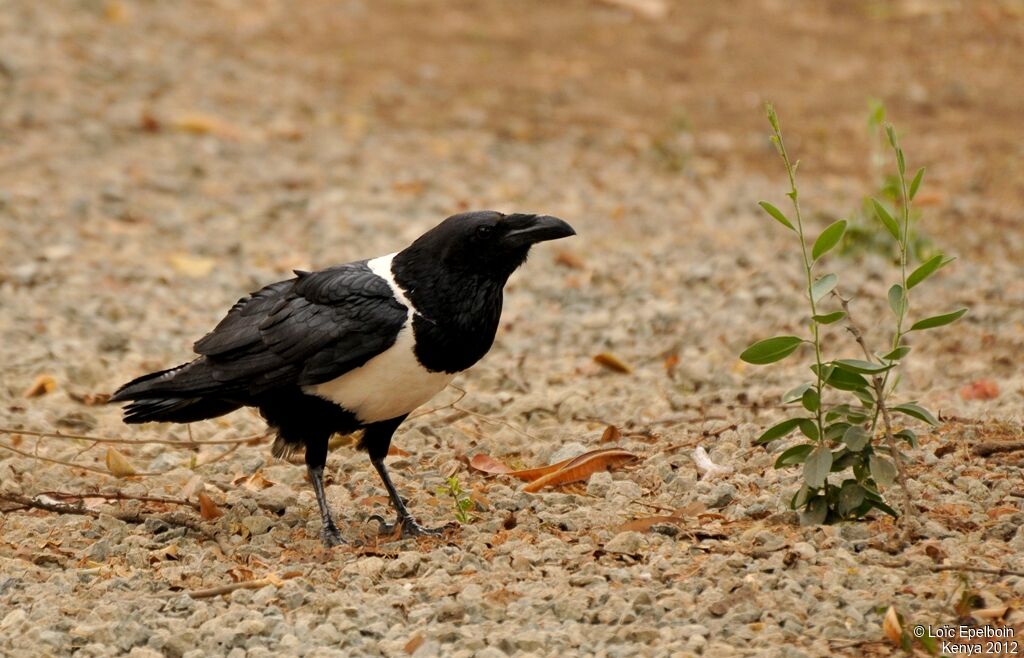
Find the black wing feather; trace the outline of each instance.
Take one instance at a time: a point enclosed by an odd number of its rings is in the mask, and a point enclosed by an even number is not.
[[[369,270],[364,261],[312,273],[304,273],[293,279],[273,284],[239,301],[211,333],[195,344],[195,351],[204,357],[211,375],[224,390],[239,390],[254,396],[281,386],[303,386],[325,382],[361,365],[393,344],[407,317],[407,308],[395,299],[389,284]]]

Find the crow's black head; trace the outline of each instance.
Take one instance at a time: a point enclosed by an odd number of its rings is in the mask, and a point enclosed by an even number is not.
[[[481,276],[494,276],[503,280],[525,261],[531,246],[536,243],[575,235],[575,231],[565,221],[552,216],[516,213],[508,215],[493,211],[476,211],[451,216],[416,240],[409,250],[434,259],[435,263],[448,271]]]

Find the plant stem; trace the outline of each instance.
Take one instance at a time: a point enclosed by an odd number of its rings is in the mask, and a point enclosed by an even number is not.
[[[897,479],[903,494],[903,536],[900,541],[905,544],[910,541],[913,531],[913,525],[916,521],[916,509],[913,504],[907,480],[905,468],[892,429],[891,418],[886,403],[886,397],[884,393],[885,380],[877,375],[871,378],[875,390],[876,404],[876,420],[880,412],[883,419],[886,441],[897,469]],[[846,315],[847,328],[863,351],[867,360],[872,361],[872,356],[861,331],[851,315],[849,307],[849,300],[836,294]],[[871,432],[874,436],[874,425]]]
[[[778,118],[773,106],[769,102],[766,109],[773,132],[774,141],[778,151],[784,162],[792,190],[788,194],[794,208],[797,232],[800,243],[806,281],[807,294],[810,305],[812,319],[811,323],[816,364],[815,375],[816,375],[815,388],[818,399],[817,409],[815,413],[818,432],[818,441],[823,443],[825,435],[822,409],[823,371],[819,323],[812,318],[817,315],[816,305],[813,294],[813,263],[809,256],[803,228],[798,189],[795,178],[796,166],[791,162],[785,147]]]

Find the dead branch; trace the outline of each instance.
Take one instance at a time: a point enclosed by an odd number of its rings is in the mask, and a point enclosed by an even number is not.
[[[975,456],[985,457],[997,453],[1024,450],[1024,441],[1012,441],[1008,442],[988,442],[980,443],[972,447],[971,451]]]
[[[265,432],[261,434],[232,439],[208,440],[199,441],[189,440],[157,439],[144,439],[136,440],[79,435],[0,427],[0,434],[23,435],[44,438],[50,438],[68,440],[80,440],[104,443],[145,445],[150,444],[170,445],[184,447],[198,447],[206,445],[230,445],[252,443],[268,438],[269,433]]]
[[[24,451],[7,444],[0,442],[0,449],[4,449],[29,458],[36,459],[46,462],[62,465],[71,468],[81,469],[111,477],[114,477],[109,471],[95,467],[73,463],[58,459],[50,458]]]
[[[945,565],[933,565],[913,563],[908,560],[900,560],[891,562],[879,561],[874,563],[878,565],[889,568],[906,568],[918,566],[933,572],[944,572],[949,571],[979,573],[994,575],[1002,577],[1011,576],[1024,577],[1024,571],[1001,568],[983,567],[957,563]]]
[[[272,574],[260,579],[237,582],[205,589],[190,591],[189,596],[194,599],[207,598],[227,594],[240,589],[261,589],[269,585],[279,587],[283,584],[284,580],[294,577],[299,574],[286,574],[279,576]]]
[[[173,526],[185,527],[207,537],[212,538],[211,534],[196,520],[176,512],[149,515],[140,513],[115,511],[103,512],[86,508],[82,503],[72,504],[57,502],[49,502],[15,494],[0,494],[0,500],[8,502],[28,508],[41,510],[59,514],[79,515],[98,518],[104,513],[125,523],[140,524],[153,520]]]
[[[149,502],[186,506],[197,510],[200,509],[198,504],[184,499],[156,496],[136,496],[119,491],[103,492],[76,492],[47,491],[38,493],[37,496],[46,496],[57,499],[71,499],[81,501],[87,498],[102,498],[108,500]]]

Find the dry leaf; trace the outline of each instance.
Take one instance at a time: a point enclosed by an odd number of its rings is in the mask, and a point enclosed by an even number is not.
[[[405,653],[412,656],[425,641],[423,634],[417,634],[408,641],[404,647]]]
[[[486,454],[479,453],[470,459],[469,466],[474,469],[485,473],[492,474],[509,473],[513,471],[509,467]]]
[[[661,524],[677,524],[681,523],[683,519],[674,515],[660,515],[635,519],[620,526],[615,532],[633,531],[640,532],[649,532],[653,526]]]
[[[75,401],[87,406],[96,406],[105,405],[109,400],[111,396],[109,393],[82,393],[68,392],[69,397]]]
[[[259,491],[273,486],[275,483],[264,477],[261,470],[258,470],[245,480],[243,487],[252,491]]]
[[[217,117],[202,113],[185,113],[175,118],[172,123],[175,128],[184,132],[203,135],[208,134],[227,139],[238,140],[241,136],[241,131],[235,126]]]
[[[902,631],[901,625],[897,614],[894,607],[890,606],[887,611],[884,617],[882,627],[884,635],[891,641],[898,646],[900,646]]]
[[[600,0],[605,4],[618,7],[632,12],[638,15],[651,20],[659,20],[664,18],[668,14],[669,8],[666,0]]]
[[[136,469],[122,453],[113,448],[108,447],[106,452],[105,463],[110,473],[119,478],[132,476],[137,473]]]
[[[372,495],[364,498],[359,501],[360,504],[368,507],[372,507],[378,505],[390,505],[390,500],[387,496],[379,495]]]
[[[621,431],[615,425],[608,425],[604,431],[600,440],[600,443],[610,443],[619,441],[622,436]]]
[[[410,453],[401,449],[394,445],[390,445],[388,451],[387,456],[396,457],[406,457],[410,456]]]
[[[29,398],[39,397],[55,390],[57,385],[56,380],[50,375],[41,374],[37,376],[31,385],[24,391],[23,396]]]
[[[192,256],[185,254],[174,254],[168,257],[168,261],[177,272],[186,276],[194,278],[201,278],[207,276],[213,269],[215,265],[215,261],[209,258]]]
[[[559,265],[567,267],[571,269],[584,269],[585,265],[584,261],[576,254],[568,250],[561,250],[555,254],[555,263]]]
[[[998,607],[986,608],[972,610],[970,614],[974,617],[984,621],[1003,620],[1011,610],[1011,608],[1007,606],[1002,606]]]
[[[632,368],[625,363],[613,354],[605,352],[594,355],[593,360],[597,363],[607,368],[616,372],[627,374],[632,372]]]
[[[204,492],[198,492],[198,499],[200,507],[200,513],[202,518],[207,521],[212,521],[222,516],[223,512],[218,507],[212,499]]]
[[[1016,508],[1012,507],[997,507],[988,511],[987,514],[989,517],[994,519],[1006,515],[1014,514],[1020,511]]]
[[[171,544],[171,545],[158,549],[149,552],[149,560],[150,564],[170,560],[178,560],[178,549],[177,544]]]
[[[999,397],[999,388],[997,383],[991,380],[985,379],[979,379],[961,388],[959,392],[960,397],[965,400],[991,400]]]
[[[636,455],[624,450],[608,449],[606,450],[592,451],[579,456],[558,470],[541,477],[523,487],[523,491],[530,493],[535,493],[546,487],[556,486],[587,480],[593,473],[604,470],[610,470],[636,461],[640,458]]]

